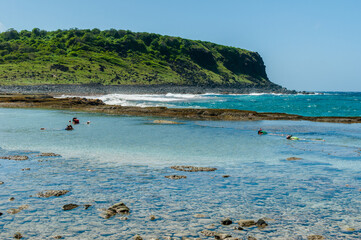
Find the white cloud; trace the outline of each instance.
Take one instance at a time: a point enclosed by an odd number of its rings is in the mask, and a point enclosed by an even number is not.
[[[7,30],[7,29],[4,24],[3,25],[0,21],[0,32],[3,32]]]

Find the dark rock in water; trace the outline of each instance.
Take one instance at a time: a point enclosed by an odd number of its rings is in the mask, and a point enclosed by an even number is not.
[[[238,221],[238,224],[242,227],[248,227],[252,226],[256,224],[254,220],[248,219],[242,219]]]
[[[181,179],[185,179],[186,177],[187,176],[177,175],[168,175],[170,176],[165,176],[165,178],[176,180]]]
[[[0,212],[0,216],[4,215],[2,214],[4,213]]]
[[[256,226],[259,228],[264,228],[269,225],[262,219],[260,219],[256,222]]]
[[[243,228],[239,226],[236,226],[232,229],[237,230],[245,230]]]
[[[0,159],[4,159],[13,160],[20,161],[27,160],[28,158],[28,156],[18,155],[12,155],[14,156],[0,157]]]
[[[222,219],[221,222],[222,225],[229,225],[233,223],[231,219],[229,218],[224,218],[226,219]]]
[[[4,182],[0,181],[0,185],[4,184]]]
[[[294,157],[290,157],[285,160],[291,161],[302,160],[302,158]]]
[[[65,210],[71,210],[80,206],[76,204],[67,204],[63,206],[62,209]]]
[[[14,197],[10,197],[9,200],[10,201],[14,201],[16,199]]]
[[[247,240],[258,240],[256,238],[252,236],[248,236]]]
[[[27,209],[29,206],[30,205],[21,205],[20,207],[16,208],[12,208],[7,210],[7,213],[12,214],[16,214],[23,210]]]
[[[53,236],[54,239],[61,239],[63,237],[59,235],[56,236]]]
[[[232,236],[228,234],[218,233],[214,235],[215,239],[220,240],[228,239],[232,237]]]
[[[93,205],[87,204],[84,205],[85,210],[86,210]]]
[[[37,193],[38,198],[39,197],[43,197],[47,198],[55,196],[56,197],[62,196],[63,195],[69,192],[68,190],[50,190],[46,191]]]
[[[22,171],[27,171],[31,169],[29,168],[26,168],[22,169]]]
[[[231,176],[229,175],[224,175],[221,177],[225,178],[229,178]]]
[[[61,155],[53,153],[42,153],[39,155],[36,156],[43,157],[50,157],[57,156],[61,156]]]
[[[130,210],[124,203],[120,202],[107,209],[104,216],[107,219],[117,214],[129,214]]]
[[[155,215],[150,215],[149,218],[151,221],[157,220],[156,219]]]
[[[23,237],[21,233],[18,232],[14,234],[14,238],[17,239],[21,239]]]
[[[143,240],[143,238],[141,236],[137,235],[136,236],[135,235],[133,239],[136,240]]]
[[[326,238],[320,235],[311,235],[307,237],[307,240],[323,240]]]
[[[179,171],[193,172],[206,171],[213,171],[217,170],[217,168],[205,167],[186,166],[171,166],[172,169]]]

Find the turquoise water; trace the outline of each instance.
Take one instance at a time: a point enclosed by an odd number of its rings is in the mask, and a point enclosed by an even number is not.
[[[4,213],[0,218],[0,239],[12,239],[14,232],[21,232],[25,239],[49,239],[55,235],[61,235],[66,239],[130,239],[138,233],[145,239],[171,237],[175,239],[186,237],[208,239],[198,233],[206,229],[227,233],[243,239],[250,235],[260,239],[306,239],[309,234],[320,234],[329,239],[359,239],[361,235],[361,201],[361,124],[347,124],[316,123],[304,121],[268,121],[246,122],[206,121],[184,121],[179,125],[164,125],[152,124],[155,118],[127,117],[62,111],[23,109],[0,109],[0,156],[17,155],[28,155],[30,160],[22,161],[0,160],[0,181],[5,182],[0,187],[0,212]],[[224,216],[236,221],[242,218],[252,219],[269,218],[266,229],[248,228],[243,231],[233,230],[233,226],[221,226],[220,221]],[[106,219],[102,218],[98,209],[107,208],[120,201],[124,202],[131,210],[128,220],[121,220],[117,217]],[[188,165],[218,167],[216,172],[177,172],[169,167],[173,165]],[[71,190],[67,195],[47,199],[34,197],[38,191],[57,189]],[[60,207],[69,203],[93,205],[87,211],[81,207],[65,212]],[[82,124],[75,126],[75,130],[70,132],[63,130],[70,119],[77,116]],[[5,211],[25,204],[30,206],[14,216]],[[56,152],[62,157],[36,157],[41,152]],[[170,174],[186,175],[186,179],[170,180],[163,177]],[[303,139],[299,141],[286,140],[284,134],[291,134]],[[257,130],[261,127],[271,134],[258,137]],[[297,161],[287,161],[288,156],[303,158]],[[194,214],[204,214],[207,218],[195,218]],[[150,214],[157,216],[157,220],[149,221]],[[230,178],[222,178],[227,173]],[[352,227],[356,231],[346,231]],[[29,167],[29,171],[20,170]],[[85,121],[92,121],[86,126]],[[14,196],[14,201],[7,200]]]
[[[271,94],[246,94],[242,95],[208,94],[140,94],[142,95],[116,94],[101,95],[90,98],[98,98],[109,104],[117,104],[125,106],[138,106],[142,107],[153,106],[163,106],[171,108],[205,108],[251,110],[261,112],[278,112],[308,116],[361,116],[361,92],[324,92],[310,95],[299,94],[295,95]]]

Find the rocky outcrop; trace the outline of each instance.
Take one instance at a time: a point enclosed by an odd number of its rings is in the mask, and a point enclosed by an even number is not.
[[[28,156],[18,155],[14,155],[12,156],[0,157],[0,159],[6,159],[10,160],[21,161],[28,160],[29,158]]]
[[[168,175],[170,176],[165,176],[165,178],[176,180],[188,178],[186,176],[178,175]]]
[[[60,156],[60,154],[50,153],[40,153],[42,154],[36,156],[41,157],[51,157]]]
[[[302,158],[296,157],[290,157],[285,160],[289,161],[293,161],[302,160]]]
[[[103,215],[103,217],[107,219],[111,217],[116,215],[117,214],[129,214],[130,212],[130,210],[124,203],[120,202],[108,208]]]
[[[254,220],[248,219],[242,219],[238,221],[238,224],[242,227],[250,227],[256,225],[256,222]]]
[[[76,208],[80,206],[76,204],[67,204],[63,206],[62,209],[66,211],[69,210],[75,209]]]

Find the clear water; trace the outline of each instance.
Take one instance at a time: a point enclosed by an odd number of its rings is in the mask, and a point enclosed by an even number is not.
[[[163,106],[171,108],[200,108],[231,109],[248,110],[262,112],[277,112],[307,116],[361,116],[361,92],[325,92],[308,95],[300,94],[294,95],[272,94],[253,94],[235,95],[211,94],[144,94],[140,95],[118,94],[111,94],[99,96],[92,96],[87,98],[97,98],[102,100],[107,104],[127,106],[137,106],[141,107],[158,106]]]
[[[309,234],[320,234],[329,239],[361,239],[361,163],[361,124],[336,124],[301,121],[266,121],[250,122],[202,121],[184,121],[179,125],[153,125],[153,118],[128,117],[46,110],[20,109],[0,109],[0,156],[20,154],[30,156],[28,161],[0,160],[0,181],[5,182],[0,187],[0,212],[4,213],[0,218],[0,239],[12,239],[14,232],[21,232],[25,239],[49,239],[56,234],[68,239],[131,239],[136,233],[147,239],[169,236],[179,239],[183,237],[204,237],[198,233],[208,228],[244,239],[250,235],[260,239],[306,239]],[[233,226],[221,226],[220,221],[224,216],[236,221],[243,218],[251,219],[270,218],[266,229],[248,228],[244,231],[232,230]],[[108,219],[101,218],[99,209],[109,207],[121,200],[132,210],[126,221],[115,217]],[[168,167],[173,165],[188,165],[218,167],[216,172],[178,172]],[[67,189],[71,192],[61,197],[47,199],[34,197],[38,191]],[[70,132],[63,130],[69,120],[76,115],[82,122],[91,121],[91,125],[81,124],[75,126],[75,130]],[[60,207],[69,203],[94,205],[86,210],[81,207],[65,212]],[[18,207],[26,203],[30,207],[14,215],[7,214],[6,210]],[[170,180],[163,177],[170,174],[187,175],[186,179]],[[56,152],[62,157],[36,157],[41,152]],[[291,134],[305,140],[295,141],[286,140],[282,134]],[[268,131],[268,135],[258,136],[256,131],[261,127]],[[286,161],[287,157],[301,157],[300,161]],[[207,218],[195,218],[194,214],[205,214]],[[150,214],[157,216],[157,221],[149,221]],[[15,197],[15,201],[7,201],[11,197]],[[347,231],[348,226],[356,231]],[[28,166],[31,170],[21,171]],[[230,178],[222,178],[227,173]]]

